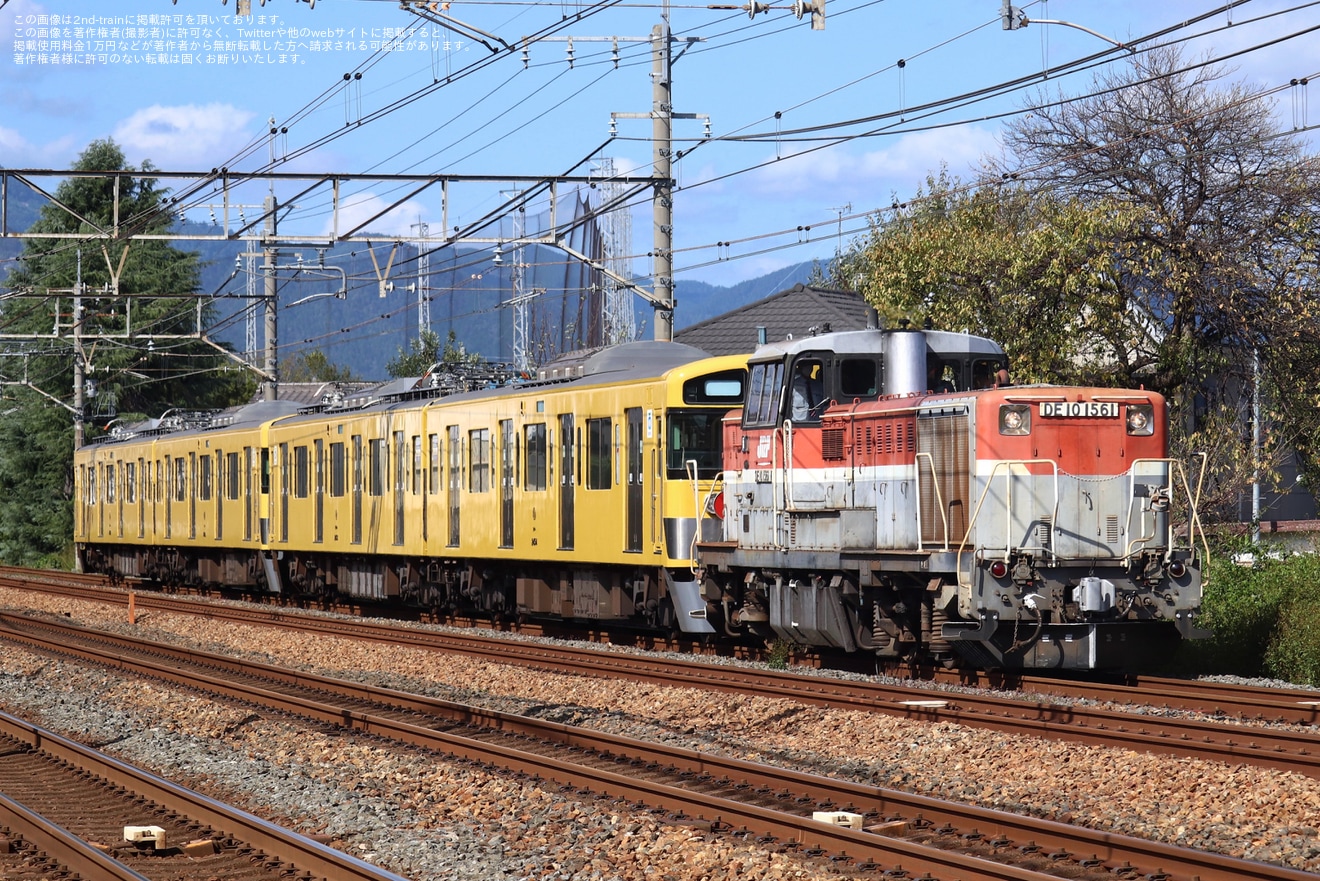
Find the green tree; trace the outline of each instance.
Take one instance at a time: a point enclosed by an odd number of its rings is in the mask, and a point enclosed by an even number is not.
[[[1320,307],[1314,284],[1320,229],[1320,161],[1302,152],[1298,139],[1276,131],[1271,106],[1238,85],[1225,85],[1223,70],[1184,62],[1176,49],[1160,49],[1137,57],[1129,68],[1099,76],[1089,97],[1073,100],[1043,94],[1033,110],[1007,128],[1004,157],[989,161],[986,173],[973,187],[936,175],[920,198],[877,218],[869,236],[839,262],[836,279],[862,292],[885,315],[931,319],[935,326],[980,332],[1004,342],[1020,379],[1148,387],[1167,396],[1173,410],[1173,439],[1177,453],[1207,451],[1210,465],[1203,510],[1231,508],[1257,466],[1267,475],[1293,449],[1319,478],[1320,440]],[[1247,426],[1251,391],[1258,377],[1268,409],[1261,457],[1253,462]]]
[[[298,352],[280,364],[280,377],[283,382],[350,382],[356,379],[350,367],[333,364],[321,349],[311,349]]]
[[[90,143],[72,170],[92,172],[128,171],[115,181],[108,173],[71,177],[62,184],[28,232],[72,234],[75,238],[29,238],[7,282],[12,294],[3,316],[7,334],[34,337],[0,356],[0,373],[9,384],[11,413],[0,432],[0,558],[17,563],[49,563],[66,553],[71,535],[72,457],[75,421],[82,421],[89,440],[115,419],[127,422],[172,408],[211,409],[249,398],[253,385],[246,372],[196,337],[197,255],[180,251],[159,239],[133,239],[133,235],[166,233],[172,221],[164,192],[149,175],[152,167],[131,168],[117,145],[107,140]],[[90,398],[82,413],[70,413],[75,354],[70,333],[77,320],[84,340],[82,355]],[[80,277],[84,286],[82,315],[73,316],[71,292]]]
[[[1125,336],[1113,272],[1113,241],[1134,223],[1132,214],[1110,205],[1092,206],[993,184],[970,187],[943,172],[928,179],[926,190],[883,222],[876,220],[859,249],[843,257],[836,271],[836,284],[844,281],[864,295],[890,324],[904,318],[942,328],[966,330],[1005,342],[1018,381],[1111,382],[1112,365],[1094,357],[1095,339]]]
[[[1250,392],[1259,374],[1267,405],[1262,468],[1269,472],[1290,450],[1301,450],[1313,463],[1320,426],[1320,339],[1315,330],[1320,311],[1313,284],[1320,227],[1315,198],[1320,192],[1320,161],[1304,153],[1299,138],[1277,130],[1272,103],[1254,96],[1244,85],[1227,82],[1225,69],[1186,60],[1170,46],[1136,57],[1130,67],[1098,77],[1090,96],[1076,101],[1041,100],[1037,109],[1009,126],[1004,140],[1008,155],[991,169],[1009,175],[1036,192],[1059,194],[1091,204],[1117,204],[1133,212],[1137,222],[1115,241],[1118,304],[1133,323],[1149,326],[1148,345],[1136,349],[1112,348],[1110,359],[1128,365],[1125,375],[1169,396],[1175,413],[1176,437],[1188,450],[1213,450],[1211,489],[1220,502],[1232,503],[1253,467],[1245,426]]]
[[[474,365],[482,361],[479,355],[466,353],[458,343],[456,333],[451,329],[442,347],[438,333],[428,330],[422,332],[419,338],[410,341],[408,349],[399,348],[396,357],[387,362],[386,369],[391,378],[416,377],[424,375],[436,364],[451,365]]]

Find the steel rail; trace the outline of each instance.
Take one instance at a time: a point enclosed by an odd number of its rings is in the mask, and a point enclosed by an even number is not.
[[[6,826],[63,868],[86,878],[104,881],[151,881],[146,877],[87,843],[84,839],[59,826],[0,792],[0,827]]]
[[[656,763],[738,788],[756,786],[800,793],[819,804],[845,804],[848,810],[892,818],[895,813],[929,826],[941,823],[1034,845],[1055,855],[1091,855],[1089,862],[1114,867],[1135,865],[1184,878],[1303,881],[1314,876],[1281,867],[1171,845],[800,772],[610,734],[307,673],[56,623],[33,621],[40,628],[57,632],[51,640],[28,633],[20,636],[59,651],[80,651],[60,633],[76,633],[117,648],[150,651],[162,659],[145,661],[118,656],[110,662],[197,687],[216,689],[256,702],[474,760],[497,764],[572,785],[589,778],[595,790],[677,811],[697,810],[705,801],[705,816],[726,825],[731,817],[767,834],[834,850],[833,839],[811,839],[802,831],[806,818],[783,820],[781,812],[736,801],[736,810],[717,797],[687,792],[677,799],[664,784],[649,782],[643,790],[618,788],[614,773],[506,748],[353,709],[274,692],[262,688],[178,670],[176,664],[186,661],[232,673],[432,716],[547,740],[604,756],[626,757],[634,767]],[[2,615],[0,621],[7,625],[27,623],[19,616]],[[867,859],[885,858],[886,853],[867,853]]]
[[[176,784],[16,717],[0,711],[0,733],[57,759],[87,770],[96,775],[231,836],[314,875],[334,881],[407,881],[403,877],[368,863],[256,816]],[[89,878],[104,877],[91,872]]]

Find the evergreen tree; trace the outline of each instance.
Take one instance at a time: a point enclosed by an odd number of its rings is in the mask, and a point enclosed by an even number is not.
[[[50,563],[67,553],[72,532],[72,459],[75,421],[82,421],[89,441],[116,420],[126,423],[173,408],[208,409],[230,405],[250,397],[253,384],[245,371],[196,337],[198,270],[196,254],[180,251],[162,240],[133,237],[167,232],[172,222],[164,191],[149,175],[152,167],[131,168],[117,144],[107,140],[90,143],[72,170],[103,173],[67,178],[28,233],[65,234],[70,238],[26,238],[22,255],[6,281],[12,295],[2,317],[7,335],[32,335],[32,340],[12,344],[0,357],[0,372],[6,380],[11,411],[0,431],[0,558],[13,563]],[[70,412],[75,355],[71,332],[79,321],[88,400],[81,413]],[[74,316],[72,292],[80,277],[83,285],[82,313]],[[117,205],[115,171],[130,172],[118,177]]]

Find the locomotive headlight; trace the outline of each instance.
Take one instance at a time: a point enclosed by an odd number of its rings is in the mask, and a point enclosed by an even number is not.
[[[1031,418],[1029,406],[1020,404],[1005,404],[1000,406],[999,419],[999,428],[1002,435],[1022,436],[1030,434],[1031,428]]]
[[[1128,405],[1126,416],[1127,434],[1137,436],[1148,436],[1154,433],[1153,405],[1149,404]]]

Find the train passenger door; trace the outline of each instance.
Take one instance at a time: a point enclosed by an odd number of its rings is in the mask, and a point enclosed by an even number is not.
[[[325,475],[325,453],[324,440],[319,438],[314,440],[315,478],[314,513],[314,543],[322,543],[324,539],[324,497],[326,488]]]
[[[351,455],[352,483],[352,529],[351,544],[362,544],[362,500],[364,486],[363,477],[363,444],[361,435],[352,435],[351,439],[352,443]]]
[[[513,496],[515,475],[514,474],[514,440],[513,421],[508,419],[499,421],[500,430],[501,496],[501,547],[512,548],[514,544]]]
[[[448,546],[457,547],[460,542],[460,502],[462,486],[462,454],[460,425],[447,426],[449,450],[449,537]]]
[[[626,552],[641,552],[643,540],[643,514],[644,492],[642,444],[643,440],[642,412],[641,408],[626,408],[625,413],[627,428],[627,445],[626,462],[627,474],[626,507]]]
[[[574,416],[570,414],[561,414],[560,420],[561,445],[560,496],[560,549],[572,549],[574,545],[574,507],[576,474],[575,465],[575,437]]]
[[[394,545],[403,545],[405,538],[405,496],[408,462],[405,452],[405,433],[397,430],[394,434],[394,457],[395,461],[394,488]]]

